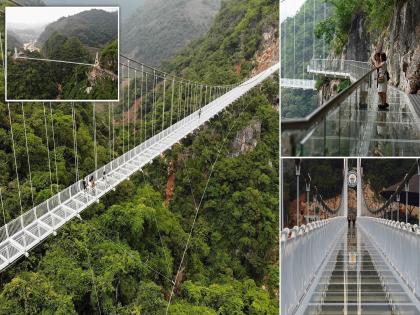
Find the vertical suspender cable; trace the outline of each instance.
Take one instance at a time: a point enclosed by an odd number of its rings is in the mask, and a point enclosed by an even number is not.
[[[145,141],[147,138],[147,134],[146,117],[146,101],[143,107],[144,107],[144,125],[145,137]],[[148,98],[149,94],[147,89],[148,87],[148,82],[147,77],[148,79],[148,74],[146,71],[145,82],[145,91],[146,95],[145,97],[145,101],[149,99]]]
[[[21,225],[22,229],[24,227],[23,220],[23,215],[22,217],[23,211],[22,202],[20,186],[19,176],[17,164],[16,151],[14,137],[12,122],[10,108],[9,102],[8,104],[8,110],[10,126],[11,135],[12,143],[13,154],[15,165],[15,169],[17,181],[18,193],[20,208],[21,217],[20,218]],[[25,249],[26,247],[26,238],[23,238],[25,242]]]
[[[123,128],[122,126],[123,134],[122,132],[123,146],[123,153],[125,153],[125,117],[124,113],[125,109],[125,102],[124,85],[124,65],[122,65],[122,101],[123,99],[122,107],[122,112],[121,116],[122,118],[122,122]]]
[[[57,187],[56,188],[56,192],[60,191],[58,189],[58,186],[59,188],[58,175],[57,158],[56,149],[55,136],[54,121],[51,101],[50,103],[50,114],[52,130],[53,145],[55,164],[55,171],[56,183]]]
[[[305,59],[306,41],[306,5],[304,2],[303,7],[304,20],[303,23],[303,37],[302,54],[302,79],[305,79]]]
[[[182,115],[182,81],[180,81],[178,88],[178,97],[177,120],[178,122],[181,119]]]
[[[174,100],[175,84],[175,79],[173,79],[172,84],[172,93],[171,102],[170,119],[170,124],[172,127],[173,119],[173,106]]]
[[[112,125],[112,154],[113,160],[115,157],[115,124],[114,107],[114,103],[111,103],[111,107]]]
[[[3,50],[2,35],[1,31],[0,33],[0,48],[1,52],[2,64],[3,68],[5,68],[5,60]]]
[[[315,58],[315,45],[316,39],[315,35],[316,17],[316,0],[313,0],[313,43],[312,41],[313,49],[313,57],[312,55],[313,61]],[[312,76],[312,77],[314,81],[314,73]]]
[[[94,141],[94,156],[95,168],[95,172],[98,168],[97,151],[97,140],[96,123],[96,104],[94,101],[93,106],[93,123]]]
[[[154,136],[155,132],[154,133],[155,125],[155,96],[156,78],[156,73],[154,69],[153,75],[153,79],[152,94],[152,137]]]
[[[164,130],[165,122],[165,107],[166,91],[166,74],[164,74],[164,78],[163,91],[163,101],[162,118],[162,131]]]
[[[6,223],[5,211],[4,206],[2,194],[2,189],[0,186],[0,200],[2,209],[3,217],[3,221],[6,232],[6,236],[7,238],[9,237],[8,226]],[[7,258],[9,258],[8,256]]]
[[[131,108],[130,99],[130,69],[129,65],[130,61],[128,59],[128,64],[127,68],[128,74],[127,100],[127,132],[128,130],[127,137],[127,151],[131,150],[130,149],[130,106]]]
[[[53,195],[53,188],[52,175],[51,164],[50,155],[49,142],[48,131],[46,113],[45,107],[45,103],[43,101],[43,106],[44,120],[45,128],[46,140],[47,152],[48,160],[49,172],[50,186],[51,192]]]
[[[144,105],[143,94],[143,83],[144,69],[142,64],[141,76],[141,80],[140,97],[140,143],[142,142],[142,138],[143,122],[143,109]]]
[[[109,160],[111,163],[112,159],[112,133],[111,128],[112,130],[111,121],[111,105],[109,102],[108,107],[108,137],[109,155]]]
[[[296,78],[296,13],[293,17],[293,39],[294,43],[293,41],[294,60],[293,77],[295,80]]]
[[[327,58],[326,53],[326,36],[324,32],[323,37],[323,58],[325,59]],[[327,11],[326,13],[327,8],[326,6],[326,2],[324,2],[324,20],[326,20],[326,15]]]
[[[205,95],[204,104],[207,105],[207,97],[208,87],[206,84],[205,89]]]
[[[28,141],[26,127],[26,121],[24,109],[23,102],[21,102],[21,106],[22,112],[23,121],[24,129],[25,143],[27,158],[28,167],[30,184],[31,196],[32,204],[33,208],[35,208],[34,197],[33,186],[32,181],[31,166],[29,152]]]
[[[75,171],[76,182],[80,181],[79,180],[79,164],[78,153],[77,134],[77,129],[76,114],[74,104],[72,101],[72,115],[73,127],[74,149],[75,159],[75,163],[76,173]]]
[[[134,133],[133,137],[134,147],[136,147],[136,135],[137,131],[136,127],[137,117],[137,96],[137,70],[134,70],[134,116],[133,120],[134,119],[133,123],[134,125],[133,127]]]

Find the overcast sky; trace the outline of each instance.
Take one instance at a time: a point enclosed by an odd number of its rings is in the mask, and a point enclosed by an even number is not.
[[[62,17],[73,15],[85,11],[95,8],[93,7],[44,7],[6,7],[6,21],[7,25],[45,25],[55,21]],[[113,12],[119,9],[115,7],[96,7],[97,9],[101,9],[106,11]]]
[[[280,22],[283,22],[286,18],[294,16],[306,0],[284,0],[284,2],[281,2],[280,7]]]

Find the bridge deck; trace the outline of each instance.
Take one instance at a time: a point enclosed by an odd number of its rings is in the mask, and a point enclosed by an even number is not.
[[[302,155],[323,156],[420,156],[420,100],[415,97],[410,98],[403,92],[389,84],[388,93],[388,102],[391,106],[386,110],[379,110],[378,105],[379,101],[376,87],[372,86],[368,91],[367,107],[359,107],[359,94],[358,90],[351,95],[336,109],[329,114],[324,123],[317,126],[308,133],[300,142],[300,151]]]
[[[91,174],[97,181],[97,187],[83,192],[81,180],[34,208],[0,228],[0,272],[24,255],[28,255],[28,251],[36,246],[67,222],[80,214],[84,210],[133,174],[152,161],[156,157],[209,120],[250,90],[261,83],[279,69],[279,64],[273,66],[228,92],[202,108],[201,115],[196,111],[170,127]],[[102,174],[105,169],[105,176]]]
[[[407,288],[401,282],[388,264],[362,231],[351,226],[343,235],[325,265],[318,283],[314,284],[311,296],[306,297],[307,302],[306,307],[302,306],[298,313],[307,315],[314,314],[332,314],[336,315],[343,314],[420,314]]]

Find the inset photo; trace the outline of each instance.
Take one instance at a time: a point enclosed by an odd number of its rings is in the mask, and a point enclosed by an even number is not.
[[[119,100],[119,7],[7,7],[5,12],[6,38],[6,46],[5,97],[7,102],[71,102],[98,101],[102,102]]]

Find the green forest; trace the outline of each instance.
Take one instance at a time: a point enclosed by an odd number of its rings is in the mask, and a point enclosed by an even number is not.
[[[366,20],[368,24],[367,27],[370,33],[378,35],[388,24],[392,16],[394,6],[398,0],[384,0],[380,1],[374,0],[325,0],[333,8],[329,17],[316,26],[316,33],[318,37],[324,37],[327,43],[336,54],[340,54],[347,43],[349,30],[351,25],[352,18],[356,12],[362,12],[367,16]]]
[[[177,282],[168,314],[278,314],[278,165],[279,161],[278,132],[278,113],[275,108],[278,92],[278,76],[274,76],[242,98],[194,134],[189,136],[143,170],[120,185],[116,190],[82,213],[83,221],[75,220],[64,226],[55,237],[49,239],[13,266],[0,274],[0,314],[165,314],[174,278],[193,222],[195,210],[194,200],[200,197],[206,189],[188,251]],[[95,168],[95,160],[101,165],[122,153],[129,134],[134,137],[134,127],[115,125],[115,152],[111,152],[109,144],[109,127],[107,107],[88,104],[23,104],[10,104],[15,146],[13,150],[7,104],[0,103],[0,153],[2,157],[0,182],[6,222],[20,214],[21,210],[17,197],[19,183],[23,210],[31,209],[32,203],[30,176],[32,180],[35,203],[39,203],[76,180],[75,160],[79,161],[78,176],[83,177]],[[248,76],[255,65],[253,58],[261,43],[263,29],[278,26],[278,2],[271,0],[230,0],[224,2],[209,33],[186,48],[181,54],[165,64],[166,70],[189,79],[214,84],[229,84],[241,81]],[[250,152],[232,152],[232,140],[253,120],[261,121],[261,136],[256,147]],[[137,135],[137,139],[148,136],[154,126],[168,125],[167,116],[163,122],[162,82],[157,85],[157,115],[153,116],[151,108],[145,108],[147,124],[145,134]],[[140,93],[140,87],[130,82],[130,101],[115,107],[116,114],[121,115]],[[174,190],[172,198],[167,197],[168,169],[174,174]],[[92,113],[96,113],[97,147],[95,155]],[[51,179],[48,167],[49,154],[58,180]],[[31,173],[28,168],[26,147],[30,151]],[[78,143],[77,155],[74,149],[74,129]],[[240,62],[242,66],[240,75],[236,74],[235,67]],[[15,175],[16,164],[19,170],[19,181]],[[212,172],[210,165],[219,157]],[[30,145],[25,146],[25,132]],[[13,151],[18,156],[15,165]],[[0,93],[5,93],[2,83]]]
[[[117,29],[115,23],[105,23],[109,29],[101,32],[95,30],[100,26],[99,22],[87,24],[82,21],[94,21],[99,20],[103,22],[103,15],[112,15],[96,9],[61,19],[57,22],[51,23],[41,35],[42,41],[38,40],[42,45],[40,51],[19,50],[22,56],[31,58],[57,60],[68,62],[86,63],[88,65],[42,61],[14,58],[14,46],[8,46],[7,59],[7,99],[14,100],[118,100],[118,41],[116,35],[111,32],[112,28]],[[99,65],[94,67],[96,53],[99,58]],[[13,31],[9,36],[16,39]]]

